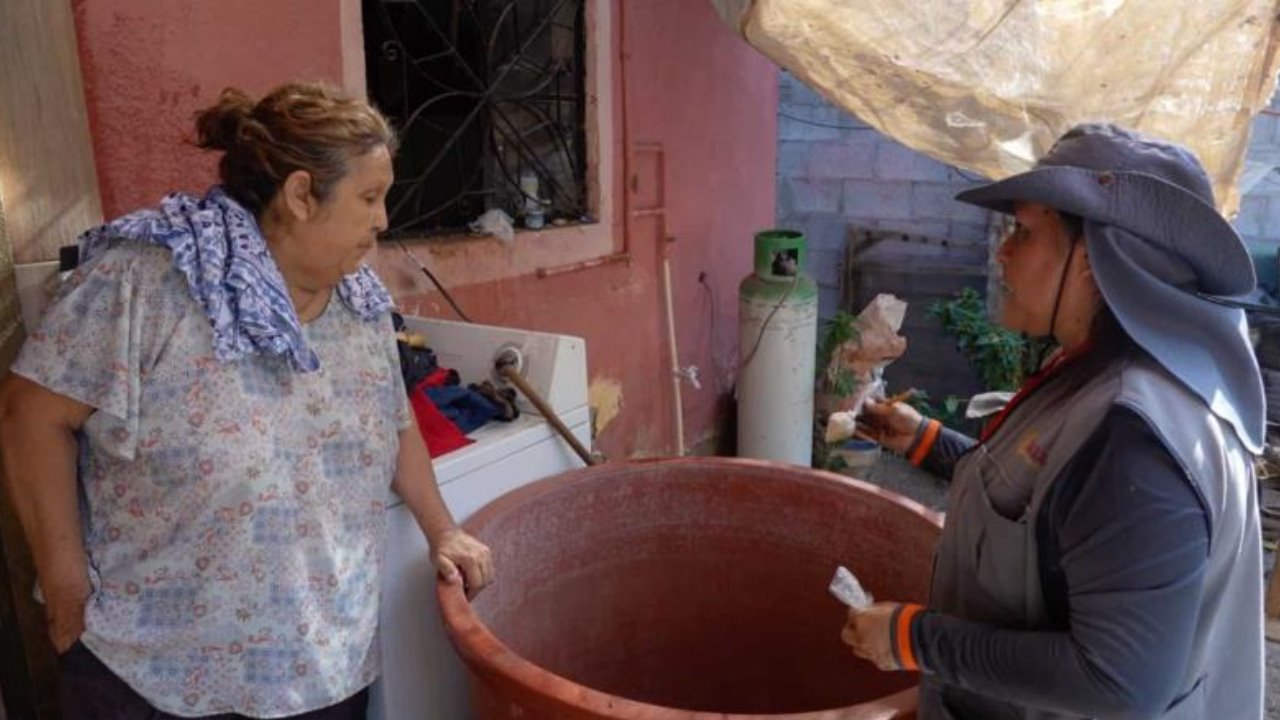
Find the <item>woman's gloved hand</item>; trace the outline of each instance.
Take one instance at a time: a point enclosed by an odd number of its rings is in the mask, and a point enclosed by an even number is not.
[[[864,404],[857,420],[858,429],[864,435],[889,450],[904,455],[909,452],[925,420],[922,414],[904,402],[892,403],[868,399]]]
[[[461,529],[454,527],[445,531],[432,544],[432,562],[446,582],[453,584],[461,582],[469,598],[474,596],[494,579],[494,570],[490,549],[475,538]]]
[[[842,640],[851,647],[855,655],[871,662],[878,668],[885,671],[904,670],[917,670],[918,666],[912,651],[910,629],[912,620],[922,610],[919,605],[888,602],[879,602],[863,610],[850,609],[841,636]]]

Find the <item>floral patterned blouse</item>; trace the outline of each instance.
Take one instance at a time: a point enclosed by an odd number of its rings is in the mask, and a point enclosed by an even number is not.
[[[183,717],[231,713],[266,718],[300,714],[338,703],[373,682],[379,669],[375,641],[386,500],[398,457],[398,433],[411,422],[389,317],[366,323],[335,297],[320,317],[302,327],[321,364],[315,372],[297,373],[283,356],[251,355],[224,364],[215,358],[210,324],[165,247],[121,241],[77,271],[22,350],[13,371],[53,391],[96,408],[80,432],[79,477],[93,593],[86,608],[85,646],[159,710]]]

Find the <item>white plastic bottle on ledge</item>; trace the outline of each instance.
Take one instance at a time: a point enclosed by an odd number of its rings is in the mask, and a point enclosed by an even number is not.
[[[519,184],[523,201],[523,213],[525,227],[534,230],[543,228],[545,224],[545,218],[542,201],[539,194],[540,190],[540,183],[537,174],[532,171],[524,171],[521,175]]]

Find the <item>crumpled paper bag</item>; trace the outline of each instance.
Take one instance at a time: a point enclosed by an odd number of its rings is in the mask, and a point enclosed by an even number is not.
[[[884,398],[883,369],[906,351],[907,339],[899,335],[907,308],[906,302],[890,294],[879,294],[862,310],[855,320],[856,336],[836,348],[825,371],[828,385],[834,382],[841,367],[851,371],[858,384],[852,395],[836,399],[826,423],[824,438],[827,443],[837,442],[854,436],[857,415],[868,398]]]

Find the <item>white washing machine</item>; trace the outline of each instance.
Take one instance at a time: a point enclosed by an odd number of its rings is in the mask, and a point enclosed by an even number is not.
[[[436,574],[429,560],[426,541],[407,507],[393,493],[388,509],[389,519],[385,553],[379,640],[382,657],[382,678],[371,687],[370,716],[371,720],[462,720],[469,717],[468,687],[464,668],[445,634],[435,594]],[[585,342],[575,337],[415,317],[405,317],[407,330],[424,334],[442,366],[457,369],[464,384],[490,379],[494,357],[504,348],[515,347],[523,358],[523,375],[585,447],[591,445]],[[457,522],[462,522],[476,510],[502,494],[536,480],[584,465],[580,459],[524,397],[518,399],[521,416],[511,423],[491,422],[469,436],[476,442],[436,459],[433,466],[445,501]],[[501,582],[502,568],[497,567],[497,582]]]

